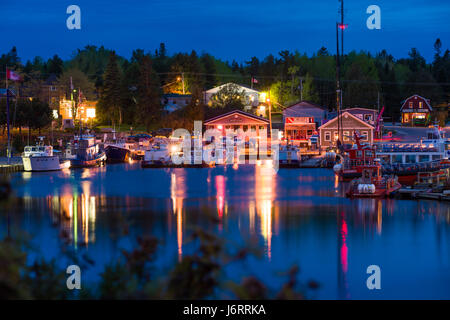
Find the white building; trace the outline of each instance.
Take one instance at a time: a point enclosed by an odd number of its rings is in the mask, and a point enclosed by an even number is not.
[[[246,107],[247,105],[251,108],[251,107],[255,107],[262,103],[266,102],[266,93],[262,92],[239,85],[232,83],[227,83],[220,86],[207,90],[203,92],[205,104],[209,104],[211,97],[223,88],[231,84],[237,85],[238,86],[240,91],[244,91],[246,96]]]

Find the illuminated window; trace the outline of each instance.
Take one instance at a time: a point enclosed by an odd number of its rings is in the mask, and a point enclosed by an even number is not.
[[[413,108],[413,102],[409,102],[409,108]]]
[[[58,118],[58,111],[57,110],[53,110],[53,118],[56,119]]]
[[[419,104],[419,108],[422,108],[423,106],[423,102],[420,101]]]
[[[94,108],[87,108],[86,111],[86,117],[89,118],[95,118],[96,114],[96,109]]]

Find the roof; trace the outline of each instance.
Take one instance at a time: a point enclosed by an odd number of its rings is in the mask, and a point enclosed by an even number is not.
[[[355,107],[353,108],[349,108],[341,110],[344,112],[349,112],[351,113],[353,111],[359,111],[357,110],[365,111],[369,112],[378,113],[378,110],[367,108],[359,107]]]
[[[252,93],[259,94],[259,91],[252,89],[248,88],[244,86],[233,83],[230,82],[210,89],[205,91],[205,93],[212,93],[212,94],[217,92],[224,87],[227,86],[231,84],[239,86],[243,90],[247,93]]]
[[[58,81],[58,76],[57,78],[56,74],[53,73],[46,79],[45,84],[46,85],[53,85],[57,83]]]
[[[307,117],[324,118],[326,113],[324,108],[314,103],[307,101],[301,101],[294,104],[283,110],[283,117]]]
[[[365,126],[373,129],[373,126],[362,120],[358,118],[350,113],[346,111],[343,113],[342,113],[340,117],[344,117],[346,115],[347,115],[356,120]],[[331,120],[320,126],[318,129],[321,129],[326,127],[337,120],[339,117],[336,117]]]
[[[430,110],[431,112],[432,110],[432,108],[430,104],[430,100],[423,97],[417,94],[415,94],[402,101],[402,106],[400,110],[401,111],[405,105],[407,101],[415,97],[422,99],[423,99]]]
[[[182,94],[172,93],[168,93],[163,95],[164,98],[190,98],[193,97],[189,94]]]
[[[252,118],[266,123],[269,124],[269,120],[265,118],[257,116],[253,114],[248,113],[240,110],[234,110],[224,114],[208,119],[203,123],[206,125],[221,118],[224,118],[236,113],[246,117]]]

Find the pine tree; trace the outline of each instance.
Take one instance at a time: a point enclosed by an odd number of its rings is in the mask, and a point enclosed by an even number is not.
[[[103,88],[101,96],[98,103],[98,110],[102,119],[112,121],[113,125],[118,121],[119,125],[122,123],[122,113],[120,101],[121,101],[121,76],[115,52],[111,52],[108,63],[106,67],[103,79]]]
[[[152,61],[148,55],[143,57],[140,63],[139,74],[140,72],[138,87],[138,96],[136,118],[137,123],[144,125],[147,131],[149,131],[152,125],[155,125],[159,119],[161,111],[161,107],[159,95],[159,82],[155,73],[152,67]]]

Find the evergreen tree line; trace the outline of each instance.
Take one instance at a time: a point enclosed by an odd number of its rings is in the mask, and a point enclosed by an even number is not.
[[[70,77],[75,88],[79,89],[87,99],[98,99],[97,114],[100,123],[114,125],[124,123],[143,126],[148,130],[162,126],[175,127],[180,124],[187,128],[193,120],[201,120],[211,113],[211,107],[204,106],[202,92],[218,85],[231,82],[250,87],[252,77],[258,80],[252,85],[255,90],[270,92],[273,110],[278,111],[302,99],[311,101],[332,110],[336,108],[336,56],[331,54],[323,47],[316,53],[310,56],[299,52],[281,51],[276,56],[271,54],[261,60],[254,56],[242,63],[223,61],[205,53],[200,55],[196,52],[168,55],[164,42],[153,52],[146,52],[141,49],[134,50],[130,59],[119,56],[113,51],[103,47],[87,46],[74,52],[70,60],[64,61],[56,55],[46,61],[38,56],[23,64],[15,48],[0,56],[0,68],[4,71],[6,66],[21,73],[23,77],[19,90],[22,96],[35,96],[43,83],[53,76],[65,91],[66,97],[70,95]],[[374,55],[363,51],[346,53],[340,60],[344,108],[357,106],[376,108],[379,104],[386,107],[385,115],[398,119],[401,102],[412,94],[418,94],[431,100],[433,107],[446,109],[450,99],[450,50],[442,50],[443,43],[438,38],[434,45],[435,56],[432,62],[428,64],[415,47],[411,49],[407,58],[396,59],[385,50]],[[161,95],[168,92],[192,94],[192,102],[187,107],[168,116],[164,114],[161,104]]]

